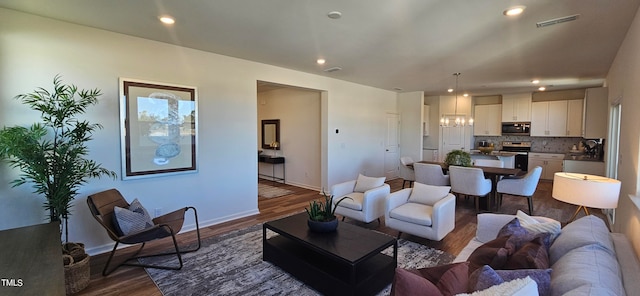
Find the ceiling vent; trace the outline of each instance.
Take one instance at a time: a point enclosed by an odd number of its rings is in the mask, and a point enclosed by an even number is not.
[[[340,67],[333,67],[331,68],[325,69],[324,72],[329,72],[327,73],[339,71],[343,69]]]
[[[578,19],[580,15],[578,14],[574,14],[576,15],[572,15],[558,18],[540,22],[536,23],[537,28],[545,27],[562,23],[576,20]]]

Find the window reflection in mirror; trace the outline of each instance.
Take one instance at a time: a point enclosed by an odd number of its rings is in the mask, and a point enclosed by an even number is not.
[[[279,127],[280,121],[279,119],[271,119],[267,120],[262,120],[262,149],[273,149],[278,150],[280,149],[279,145],[280,139]],[[275,147],[271,144],[278,143]]]

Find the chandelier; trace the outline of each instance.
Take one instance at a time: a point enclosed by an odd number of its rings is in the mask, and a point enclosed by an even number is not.
[[[459,77],[462,73],[457,72],[452,74],[455,76],[455,104],[453,117],[455,117],[454,122],[453,120],[452,126],[449,117],[443,114],[440,120],[440,126],[447,127],[451,126],[456,127],[463,127],[467,125],[472,126],[474,121],[471,116],[467,122],[465,114],[458,114],[457,110],[458,102],[458,83]],[[451,92],[454,90],[450,89],[447,91]]]

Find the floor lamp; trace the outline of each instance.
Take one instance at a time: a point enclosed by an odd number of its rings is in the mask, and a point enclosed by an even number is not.
[[[568,222],[572,222],[577,216],[580,210],[584,210],[585,214],[590,215],[587,207],[605,209],[610,209],[617,208],[621,182],[617,180],[601,176],[576,173],[559,172],[554,174],[553,184],[552,197],[557,200],[576,205],[579,207]]]

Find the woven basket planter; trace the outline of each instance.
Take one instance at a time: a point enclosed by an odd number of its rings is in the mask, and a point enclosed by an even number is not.
[[[66,294],[68,295],[76,293],[82,290],[88,286],[90,278],[90,256],[84,252],[84,245],[82,244],[66,243],[68,244],[63,245],[63,252],[64,270]]]

